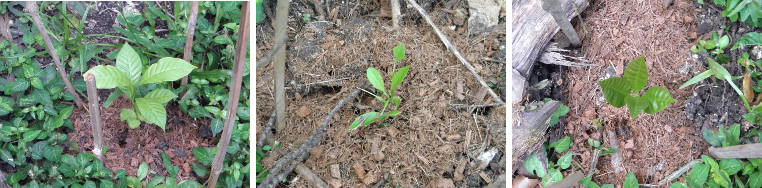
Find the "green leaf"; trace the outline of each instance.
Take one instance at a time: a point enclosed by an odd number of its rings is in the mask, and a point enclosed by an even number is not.
[[[385,86],[383,78],[381,75],[375,68],[371,67],[367,69],[367,74],[366,72],[369,81],[375,88],[383,92],[384,93],[386,93],[384,86],[385,88]]]
[[[199,162],[205,165],[210,165],[212,162],[216,153],[217,148],[216,147],[210,148],[205,147],[201,147],[199,148],[193,148],[192,150],[194,155]]]
[[[697,83],[705,79],[711,77],[714,73],[713,74],[712,70],[707,70],[695,76],[679,87],[679,89],[683,89],[684,88]]]
[[[696,185],[704,185],[704,184],[707,180],[709,174],[710,168],[708,165],[704,164],[698,164],[694,165],[692,170],[689,173],[689,177],[690,181]]]
[[[166,103],[173,99],[177,97],[171,90],[165,89],[157,89],[150,92],[144,96],[144,98],[149,99],[155,101],[159,103]]]
[[[631,90],[630,85],[626,79],[617,77],[613,77],[615,78],[611,78],[598,82],[601,87],[605,98],[612,106],[619,108],[626,104],[624,100],[626,96],[630,96]]]
[[[629,83],[631,90],[637,93],[644,89],[648,80],[649,74],[648,76],[648,71],[647,67],[645,63],[645,58],[646,57],[642,56],[638,59],[631,61],[625,70],[623,77]]]
[[[213,137],[216,137],[216,134],[220,133],[222,130],[224,125],[222,120],[218,118],[213,118],[211,122],[211,130],[213,134]]]
[[[571,140],[569,136],[565,136],[564,138],[552,143],[547,147],[550,148],[555,148],[555,152],[557,153],[561,153],[569,149],[572,144]]]
[[[546,169],[543,165],[538,158],[535,153],[531,153],[522,163],[522,164],[526,170],[533,174],[534,174],[543,179],[546,175],[547,170]]]
[[[12,83],[7,84],[5,90],[6,95],[10,95],[13,93],[21,92],[27,90],[27,89],[30,85],[30,82],[23,78],[19,78]]]
[[[749,32],[740,37],[733,47],[730,49],[733,50],[743,46],[756,45],[762,45],[762,33],[753,32]]]
[[[41,130],[33,130],[35,131],[31,131],[25,132],[23,135],[23,139],[21,139],[25,142],[30,142],[37,138],[38,135],[40,134]]]
[[[586,177],[579,181],[579,184],[583,186],[583,187],[590,188],[602,188],[599,185],[591,181],[591,177]]]
[[[128,125],[131,129],[137,128],[140,124],[140,122],[137,118],[137,116],[133,109],[121,109],[120,116],[120,120],[125,121],[127,121]]]
[[[707,58],[707,61],[714,74],[718,79],[722,80],[727,81],[736,92],[741,98],[744,103],[745,106],[750,112],[750,108],[748,102],[744,96],[743,92],[733,83],[730,74],[726,69],[715,62],[711,58]]]
[[[405,55],[404,44],[399,44],[393,48],[393,53],[395,57],[394,61],[396,62],[404,59],[405,57]]]
[[[643,94],[642,98],[648,101],[648,105],[644,112],[651,114],[659,112],[663,110],[671,104],[675,102],[676,100],[672,98],[672,97],[668,91],[662,87],[656,86],[658,87],[653,87],[649,89]]]
[[[104,108],[108,108],[113,102],[115,100],[123,94],[124,93],[120,90],[122,89],[115,89],[102,104]]]
[[[729,42],[729,38],[726,34],[725,36],[721,37],[718,42],[718,45],[720,49],[724,48],[728,46],[730,41]]]
[[[160,82],[165,81],[174,81],[179,79],[189,74],[196,67],[185,61],[181,59],[177,58],[166,57],[161,59],[155,64],[149,66],[139,84],[141,85]]]
[[[137,85],[140,80],[143,67],[140,57],[136,51],[126,42],[122,47],[117,56],[116,64],[116,68],[122,71],[129,79],[133,85]],[[125,84],[121,86],[126,86]]]
[[[714,172],[712,176],[714,182],[724,187],[730,187],[731,183],[730,181],[731,181],[729,176],[726,171],[721,170],[717,170],[719,171]]]
[[[558,159],[557,166],[558,164],[561,168],[562,169],[567,169],[571,164],[572,156],[572,152],[568,152],[560,158]]]
[[[409,65],[402,68],[393,75],[392,80],[390,87],[391,92],[392,91],[398,86],[399,86],[406,76],[408,72],[410,66]]]
[[[728,173],[729,174],[735,174],[744,168],[741,161],[737,159],[722,159],[719,164],[720,169]]]
[[[708,156],[704,155],[702,155],[702,161],[710,166],[710,172],[717,172],[715,171],[719,170],[719,166],[716,162],[715,160]]]
[[[0,159],[1,159],[12,166],[15,167],[16,163],[13,158],[10,152],[3,148],[0,148]]]
[[[36,78],[30,78],[30,82],[32,86],[38,89],[44,89],[42,83],[42,81],[38,78],[34,77]]]
[[[369,124],[374,122],[378,120],[377,118],[373,118],[379,115],[381,113],[375,112],[369,112],[367,113],[366,113],[357,117],[353,122],[349,128],[349,130],[353,130],[360,126],[368,125]]]
[[[163,181],[164,181],[165,178],[160,176],[158,176],[151,179],[152,180],[148,183],[147,187],[153,187],[159,184]]]
[[[63,151],[63,148],[59,146],[45,146],[44,150],[43,151],[43,157],[48,160],[51,161],[58,161]]]
[[[162,104],[157,101],[147,98],[137,98],[135,104],[142,115],[149,122],[155,124],[161,128],[165,132],[166,118],[166,111]]]
[[[632,172],[628,172],[628,173],[623,184],[623,188],[638,188],[638,182],[636,178]]]
[[[634,120],[639,114],[643,113],[646,108],[648,108],[649,102],[648,104],[649,101],[644,98],[635,96],[626,96],[625,98],[625,102],[627,106],[631,116]]]
[[[142,162],[139,166],[139,168],[136,175],[137,175],[138,180],[142,180],[147,176],[148,172],[148,166],[146,162]]]
[[[669,188],[685,188],[688,186],[684,184],[685,183],[680,182],[676,182],[672,184]]]
[[[548,174],[545,178],[542,179],[542,185],[546,187],[563,179],[563,176],[559,170],[555,168],[550,168]]]
[[[702,131],[702,135],[705,140],[711,145],[717,147],[721,146],[722,142],[724,139],[720,139],[715,136],[716,132],[708,129],[703,129]]]
[[[204,177],[209,173],[209,169],[201,165],[194,163],[192,163],[192,166],[195,174],[199,177]],[[257,162],[258,164],[260,163],[258,162]]]
[[[762,172],[757,172],[751,175],[750,175],[747,183],[750,188],[758,188],[762,187]]]
[[[109,89],[114,88],[118,86],[129,86],[132,84],[128,76],[123,72],[116,67],[108,65],[104,66],[105,65],[99,65],[92,68],[82,75],[86,77],[85,75],[92,74],[95,76],[96,82],[96,87],[99,89]]]

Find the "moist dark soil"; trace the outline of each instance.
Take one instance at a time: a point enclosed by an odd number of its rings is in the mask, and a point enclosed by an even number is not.
[[[431,28],[414,9],[404,8],[400,29],[391,29],[390,10],[388,3],[370,2],[333,2],[326,21],[301,22],[303,13],[317,17],[315,6],[309,3],[295,2],[291,4],[287,47],[286,76],[286,105],[287,117],[285,130],[272,130],[271,138],[283,143],[261,162],[269,170],[277,159],[299,146],[320,125],[334,106],[364,82],[367,67],[375,67],[385,75],[394,70],[392,48],[401,43],[405,44],[406,59],[396,63],[396,69],[410,64],[410,71],[404,82],[396,89],[395,94],[401,97],[400,114],[397,118],[384,120],[384,124],[376,123],[353,130],[348,130],[350,123],[359,115],[380,109],[383,105],[372,96],[364,93],[342,107],[326,129],[326,138],[310,151],[310,156],[304,163],[313,173],[333,187],[361,187],[378,185],[410,187],[427,187],[449,182],[458,187],[479,187],[488,185],[480,173],[492,180],[505,172],[505,107],[458,108],[463,105],[481,105],[494,103],[466,68],[444,46]],[[484,35],[468,33],[464,20],[468,18],[468,10],[464,2],[458,1],[448,8],[444,2],[422,1],[423,6],[436,23],[488,84],[495,84],[492,90],[505,99],[505,17],[501,16],[500,23]],[[261,134],[273,110],[273,64],[268,64],[256,70],[256,97],[257,135]],[[261,57],[270,52],[274,42],[271,16],[256,26],[257,57]],[[493,149],[499,151],[483,169],[475,168],[474,156]],[[309,187],[313,185],[292,173],[281,186]],[[380,155],[371,155],[373,139],[378,139]],[[265,5],[265,12],[274,12],[274,3]],[[339,176],[333,177],[330,166],[338,167]],[[455,169],[462,165],[465,170],[459,173]],[[457,26],[454,31],[446,26]]]

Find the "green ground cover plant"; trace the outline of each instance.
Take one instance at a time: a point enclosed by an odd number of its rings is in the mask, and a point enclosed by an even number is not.
[[[163,106],[171,100],[178,96],[169,89],[154,89],[145,94],[140,95],[139,90],[142,85],[145,91],[150,90],[148,84],[178,80],[189,73],[196,67],[181,59],[168,57],[160,59],[157,63],[149,66],[143,71],[143,64],[135,51],[131,48],[129,44],[125,44],[117,57],[116,66],[106,65],[99,65],[94,67],[87,71],[84,75],[91,74],[95,76],[96,82],[96,87],[100,89],[110,89],[118,87],[120,92],[126,95],[134,109],[122,109],[120,115],[120,119],[127,122],[130,128],[137,128],[141,121],[154,124],[165,130],[166,120],[166,111]]]
[[[713,3],[725,7],[725,9],[721,12],[721,16],[729,18],[733,22],[739,21],[744,22],[752,26],[758,27],[762,27],[762,0],[713,0]],[[698,0],[699,4],[704,4],[704,0]]]
[[[382,93],[383,97],[366,90],[362,90],[374,96],[374,97],[385,104],[380,112],[368,112],[357,117],[352,123],[349,128],[351,130],[385,119],[387,117],[393,117],[401,113],[398,109],[402,99],[394,95],[394,89],[400,85],[408,73],[410,66],[408,65],[395,72],[393,71],[390,72],[391,81],[389,89],[386,89],[384,80],[379,71],[372,67],[368,68],[366,73],[369,81],[373,86],[375,88]],[[394,61],[393,70],[396,69],[396,62],[404,59],[404,43],[393,47],[393,52],[395,57]],[[386,109],[392,104],[394,104],[394,110],[386,111]]]
[[[599,82],[605,98],[611,105],[618,108],[627,105],[632,119],[644,112],[650,114],[658,113],[675,101],[667,89],[658,86],[649,88],[642,96],[637,96],[637,94],[645,88],[648,80],[648,70],[645,63],[645,56],[641,57],[631,62],[625,70],[623,77],[613,77]],[[636,95],[632,96],[633,91]]]

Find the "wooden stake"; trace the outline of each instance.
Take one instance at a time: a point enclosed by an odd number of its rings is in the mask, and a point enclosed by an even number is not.
[[[102,140],[102,126],[99,109],[98,101],[98,97],[97,90],[94,77],[92,74],[87,74],[84,80],[86,84],[87,90],[88,99],[91,125],[94,142],[93,154],[103,163],[104,161],[102,149],[103,149]]]
[[[547,12],[552,15],[555,20],[569,40],[573,46],[581,46],[581,42],[579,36],[570,22],[566,17],[566,14],[564,10],[562,10],[561,4],[556,0],[542,0],[542,8]]]
[[[399,0],[391,0],[392,18],[392,19],[393,28],[397,29],[399,25],[400,15],[401,15],[400,6]]]
[[[208,183],[208,188],[215,188],[220,174],[222,170],[223,163],[233,130],[235,122],[237,109],[242,86],[242,80],[245,62],[244,61],[248,50],[249,38],[249,5],[248,1],[244,1],[241,10],[242,16],[240,21],[236,46],[236,53],[234,57],[234,70],[231,81],[228,104],[228,109],[221,138],[218,144],[214,160],[212,164],[212,173]]]
[[[285,101],[285,58],[286,60],[285,50],[273,49],[277,52],[274,57],[275,67],[274,66],[275,84],[275,92],[274,99],[275,97],[276,126],[276,130],[280,131],[285,129],[285,124],[286,114],[285,110],[286,106]],[[291,1],[278,1],[276,10],[275,37],[277,45],[280,42],[276,40],[285,40],[287,35],[287,27],[289,3]],[[284,44],[281,48],[285,48]]]
[[[197,19],[198,7],[198,1],[192,1],[191,4],[190,17],[188,23],[188,27],[186,36],[186,40],[184,48],[184,54],[183,59],[189,63],[192,55],[192,49],[194,38],[195,27]],[[181,85],[183,86],[187,85],[188,81],[188,77],[187,75],[183,77],[181,81]]]
[[[57,54],[44,26],[43,25],[39,13],[38,7],[35,1],[27,1],[25,7],[32,18],[37,28],[42,36],[48,50],[54,61],[55,68],[59,73],[66,86],[66,90],[72,95],[74,96],[74,100],[77,106],[80,108],[84,107],[84,104],[77,92],[75,91],[73,86],[68,78],[68,76],[65,72],[65,68],[62,64]]]

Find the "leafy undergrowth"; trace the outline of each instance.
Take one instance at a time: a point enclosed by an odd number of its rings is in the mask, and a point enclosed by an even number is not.
[[[25,4],[21,2],[0,2],[0,12],[13,22],[13,39],[0,38],[0,116],[0,160],[0,168],[8,175],[5,184],[14,187],[22,186],[41,187],[200,187],[209,176],[212,161],[217,148],[202,147],[193,149],[193,154],[199,162],[192,164],[196,180],[178,177],[179,164],[173,164],[169,154],[161,152],[161,165],[152,170],[145,162],[136,167],[138,173],[128,174],[126,169],[113,171],[89,153],[81,153],[77,140],[67,137],[67,133],[74,129],[70,116],[75,111],[84,110],[73,105],[74,96],[64,90],[65,85],[52,63],[51,57],[29,14],[23,11]],[[161,64],[160,59],[164,57],[182,58],[190,7],[190,2],[142,2],[133,10],[127,10],[129,6],[109,7],[120,12],[116,17],[117,24],[104,33],[85,34],[89,23],[97,21],[97,10],[102,3],[73,2],[69,3],[53,2],[38,2],[43,23],[63,64],[69,77],[80,97],[85,98],[85,84],[80,75],[95,65],[118,65],[117,54],[128,44],[137,52],[135,62],[142,66],[143,71],[150,71],[152,65]],[[190,84],[182,87],[179,82],[148,83],[131,91],[132,97],[149,95],[149,91],[158,89],[181,98],[167,100],[198,121],[210,121],[212,136],[219,136],[222,131],[229,93],[237,31],[241,15],[241,2],[201,2],[194,37],[193,53],[190,63],[196,67],[189,75]],[[217,187],[241,187],[248,184],[250,160],[249,149],[249,62],[247,53],[246,66],[235,124]],[[107,109],[113,101],[123,94],[122,90],[113,90],[108,97],[100,101]],[[110,44],[92,42],[109,40],[118,41]],[[109,157],[107,145],[104,154]],[[122,126],[128,126],[125,121]]]

